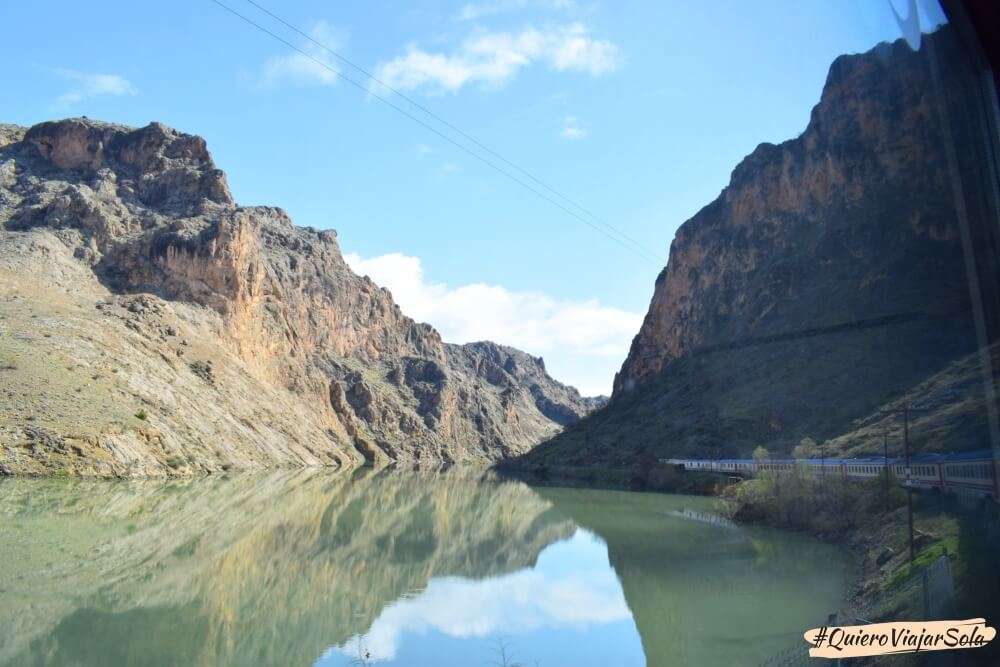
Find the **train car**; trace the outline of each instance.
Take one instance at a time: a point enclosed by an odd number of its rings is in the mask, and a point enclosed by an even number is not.
[[[940,465],[942,480],[942,488],[951,491],[971,493],[989,496],[995,500],[1000,499],[1000,486],[998,486],[998,461],[991,450],[983,451],[946,455]]]
[[[793,471],[796,465],[796,461],[791,459],[770,459],[772,460],[758,461],[756,467],[758,472],[764,471],[774,473],[788,473]]]
[[[885,459],[879,456],[855,459],[814,459],[804,460],[782,459],[757,460],[749,459],[661,459],[661,463],[670,464],[683,469],[716,472],[732,476],[747,477],[763,474],[785,474],[804,469],[813,476],[830,476],[852,481],[863,481],[877,479],[888,466],[891,476],[897,483],[921,490],[936,490],[985,496],[1000,502],[1000,460],[991,449],[953,454],[918,454],[910,457],[909,466],[903,458]]]
[[[943,489],[942,464],[945,457],[939,454],[921,454],[911,457],[908,476],[906,468],[905,461],[897,461],[894,466],[897,479],[904,484],[923,489]]]
[[[868,480],[877,478],[881,475],[885,467],[885,460],[881,457],[877,458],[853,459],[842,460],[842,464],[843,474],[844,478],[852,480]]]

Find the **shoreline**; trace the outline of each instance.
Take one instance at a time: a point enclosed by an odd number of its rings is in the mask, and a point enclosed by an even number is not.
[[[501,475],[531,484],[597,487],[631,491],[712,496],[724,504],[724,516],[744,526],[765,526],[806,535],[842,548],[851,560],[837,625],[924,619],[926,603],[921,576],[931,565],[945,557],[954,597],[942,606],[952,618],[1000,616],[1000,578],[995,575],[995,563],[1000,551],[1000,508],[967,498],[929,493],[914,495],[914,554],[911,562],[908,545],[905,491],[893,486],[887,495],[880,484],[827,485],[829,490],[799,479],[774,477],[738,481],[699,471],[682,472],[657,466],[644,468],[601,468],[498,465]],[[992,647],[974,658],[988,664],[1000,654],[1000,648]],[[825,514],[803,510],[822,501],[835,507]],[[769,486],[782,489],[776,502],[759,491]],[[861,664],[882,664],[884,660],[874,659]],[[818,499],[809,495],[822,493]]]

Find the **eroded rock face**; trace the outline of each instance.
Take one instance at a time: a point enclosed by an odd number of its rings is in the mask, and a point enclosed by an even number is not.
[[[734,169],[730,183],[717,198],[680,227],[671,246],[668,264],[658,279],[648,314],[613,387],[616,395],[647,382],[673,360],[702,348],[754,338],[899,314],[949,315],[968,310],[968,300],[945,145],[927,53],[913,51],[901,40],[865,54],[839,57],[831,66],[823,92],[803,134],[779,145],[762,144]]]
[[[726,189],[678,229],[642,326],[615,381],[612,401],[526,457],[546,464],[631,466],[651,456],[747,456],[760,444],[777,454],[788,453],[805,436],[821,442],[852,429],[852,424],[893,401],[980,345],[975,317],[983,317],[988,332],[996,315],[996,217],[981,203],[987,187],[977,152],[984,149],[985,129],[976,125],[977,86],[954,33],[947,27],[924,37],[924,47],[914,52],[901,40],[861,54],[838,57],[832,64],[821,96],[802,135],[778,145],[762,144],[736,167]],[[984,308],[972,308],[970,272],[976,271]],[[881,442],[860,442],[840,449],[880,451]],[[969,440],[947,443],[949,449],[981,447]]]
[[[290,394],[303,404],[321,426],[334,460],[419,460],[423,461],[492,460],[524,451],[593,407],[574,390],[550,379],[540,364],[521,352],[486,343],[468,346],[446,345],[433,328],[405,317],[386,290],[353,273],[343,260],[335,232],[296,228],[283,210],[270,207],[241,207],[233,202],[223,173],[214,164],[203,139],[154,123],[139,130],[80,118],[39,124],[29,129],[0,125],[0,253],[31,250],[38,261],[12,258],[4,281],[8,300],[27,293],[17,283],[47,278],[25,273],[53,268],[42,256],[56,252],[63,273],[79,271],[86,280],[62,277],[68,292],[89,279],[94,290],[111,295],[146,294],[157,303],[195,308],[191,316],[212,319],[218,346],[257,382]],[[97,322],[96,338],[118,335]]]

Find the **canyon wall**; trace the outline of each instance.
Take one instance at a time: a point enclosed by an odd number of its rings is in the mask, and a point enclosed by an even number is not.
[[[389,292],[351,271],[342,257],[335,232],[296,227],[281,208],[237,206],[203,139],[155,123],[136,129],[81,118],[43,123],[29,129],[0,125],[0,313],[4,318],[0,389],[7,393],[0,433],[0,471],[40,473],[62,471],[107,475],[168,474],[281,464],[351,466],[364,462],[407,461],[436,464],[458,461],[493,461],[523,452],[584,414],[593,403],[548,376],[541,359],[494,343],[446,344],[431,326],[413,321],[400,311]]]
[[[833,62],[819,100],[802,134],[780,144],[761,144],[735,168],[720,195],[679,227],[644,321],[617,376],[609,405],[526,457],[552,464],[631,464],[647,455],[746,455],[760,444],[777,453],[789,452],[804,436],[820,440],[838,436],[937,372],[983,346],[983,306],[973,286],[996,284],[995,262],[976,265],[976,246],[994,254],[997,248],[979,243],[997,223],[978,202],[986,191],[976,157],[984,138],[974,114],[976,84],[950,26],[926,36],[917,51],[902,41],[880,44],[867,53],[841,56]],[[936,448],[975,448],[984,442],[936,444]],[[879,443],[845,445],[840,448],[857,452]]]

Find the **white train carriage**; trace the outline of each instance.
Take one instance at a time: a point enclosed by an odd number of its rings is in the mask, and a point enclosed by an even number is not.
[[[945,461],[942,465],[942,487],[951,490],[960,490],[968,492],[984,494],[997,498],[997,481],[998,473],[996,460],[961,460],[956,457],[951,460]]]
[[[844,477],[857,480],[874,479],[880,476],[885,468],[885,464],[884,460],[873,460],[864,459],[862,460],[843,460],[841,464]]]
[[[908,472],[905,460],[895,459],[891,462],[892,475],[901,483],[906,484],[909,479],[909,486],[926,489],[934,488],[943,489],[942,463],[948,456],[937,454],[922,454],[911,458]]]
[[[918,454],[911,458],[909,468],[903,459],[894,458],[887,461],[879,456],[862,459],[811,459],[807,460],[775,459],[768,460],[736,459],[707,460],[703,459],[661,459],[661,463],[674,465],[689,470],[717,472],[735,476],[749,477],[759,474],[783,474],[804,468],[813,475],[838,476],[846,480],[861,481],[876,479],[881,476],[887,464],[895,482],[924,490],[937,490],[970,493],[1000,500],[1000,458],[991,450],[953,454]]]

